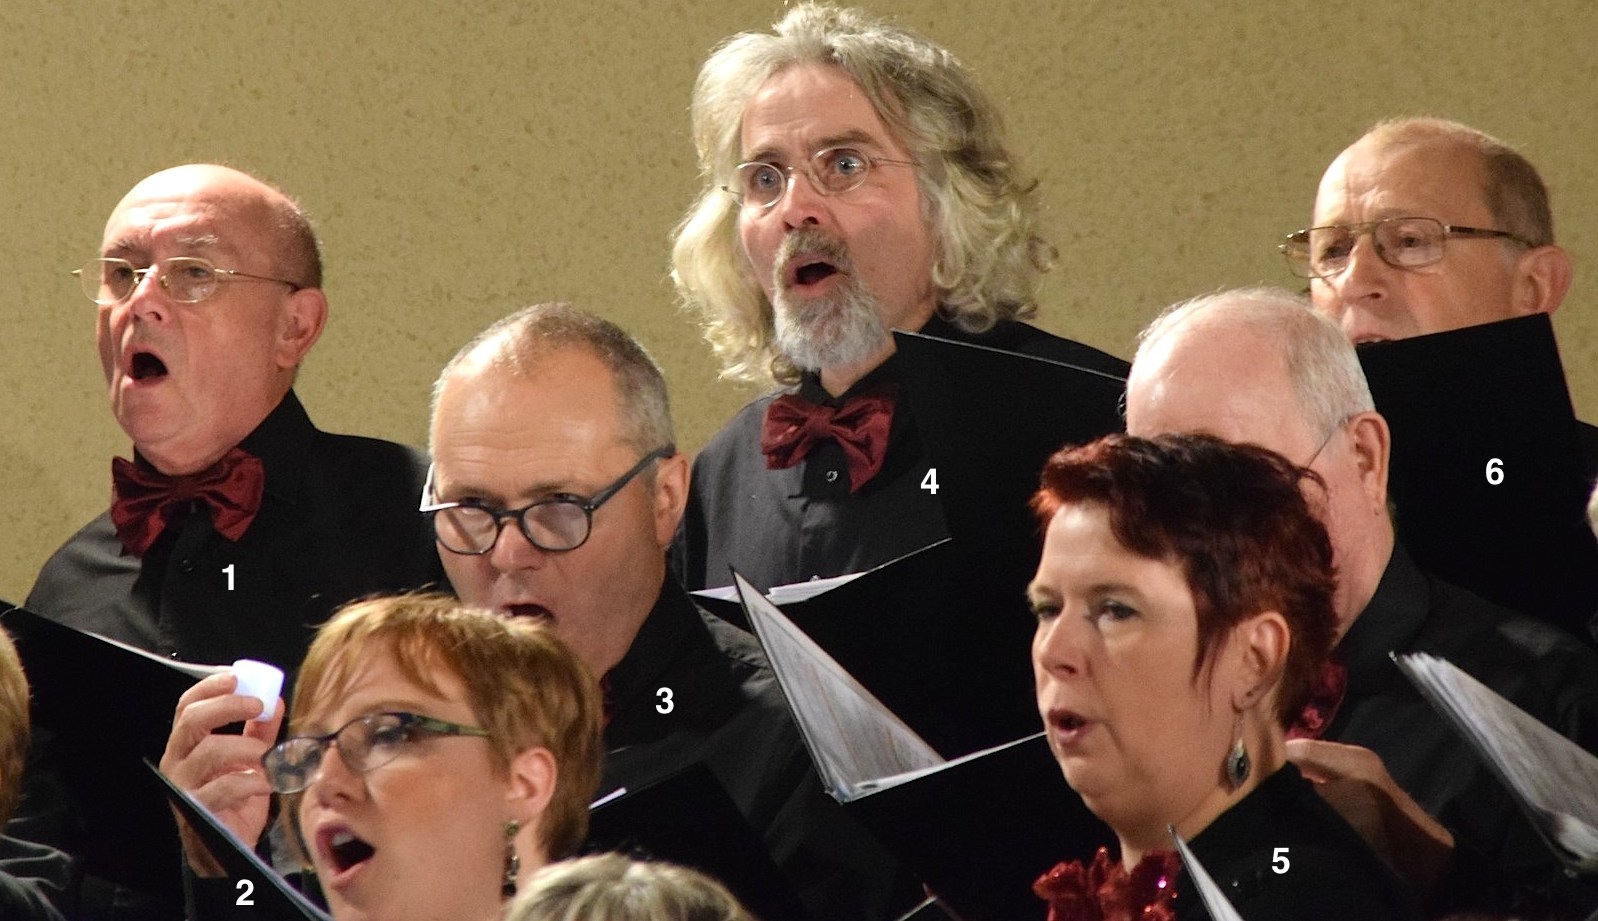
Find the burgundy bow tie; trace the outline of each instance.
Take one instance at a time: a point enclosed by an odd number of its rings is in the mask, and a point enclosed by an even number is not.
[[[260,459],[236,447],[227,452],[216,464],[197,474],[173,477],[140,467],[122,458],[113,458],[113,500],[111,518],[126,553],[142,557],[164,530],[176,508],[188,501],[198,499],[208,505],[213,528],[228,540],[237,541],[247,530],[259,509],[264,489],[264,470]]]
[[[768,406],[761,433],[761,447],[768,469],[782,469],[792,467],[805,457],[820,441],[835,440],[843,450],[848,466],[852,493],[857,492],[880,471],[885,458],[895,405],[894,394],[890,389],[859,395],[838,408],[815,403],[792,394],[779,397]]]
[[[1347,687],[1347,667],[1330,660],[1323,663],[1312,689],[1309,700],[1288,730],[1287,737],[1291,739],[1305,738],[1312,739],[1320,738],[1334,718],[1345,696]]]

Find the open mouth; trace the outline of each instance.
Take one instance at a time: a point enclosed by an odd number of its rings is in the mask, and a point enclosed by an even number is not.
[[[552,620],[552,613],[542,605],[527,603],[518,603],[501,606],[504,612],[514,617],[529,617]]]
[[[136,381],[141,381],[159,378],[168,375],[168,370],[163,361],[153,354],[148,352],[135,352],[129,363],[129,374]]]
[[[1067,711],[1051,714],[1051,722],[1056,728],[1067,732],[1071,732],[1079,729],[1086,725],[1086,721],[1078,715]]]
[[[838,273],[838,268],[829,263],[821,261],[803,263],[796,268],[794,275],[794,283],[798,286],[808,286],[818,283],[827,278]]]
[[[346,829],[337,829],[325,835],[323,849],[335,874],[342,874],[371,859],[375,854],[375,848]]]

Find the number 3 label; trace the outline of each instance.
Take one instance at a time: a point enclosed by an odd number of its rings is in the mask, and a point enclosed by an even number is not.
[[[659,713],[664,714],[668,714],[672,712],[674,708],[673,693],[669,687],[663,687],[657,690],[657,694],[661,699],[656,708]]]
[[[1271,864],[1273,871],[1279,875],[1287,873],[1290,867],[1290,863],[1288,855],[1290,849],[1286,847],[1279,847],[1274,849]]]

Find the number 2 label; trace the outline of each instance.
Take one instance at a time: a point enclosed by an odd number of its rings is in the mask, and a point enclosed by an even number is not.
[[[253,893],[254,885],[252,881],[247,879],[241,879],[237,881],[236,887],[240,893],[235,904],[239,906],[253,906]]]

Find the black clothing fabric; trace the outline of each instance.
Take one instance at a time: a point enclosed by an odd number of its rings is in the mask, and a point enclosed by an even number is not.
[[[63,916],[32,885],[0,870],[0,919],[7,921],[63,921]]]
[[[777,585],[871,569],[949,536],[939,500],[922,486],[930,463],[902,396],[893,420],[888,451],[881,472],[853,494],[843,451],[836,443],[821,443],[801,462],[787,469],[768,470],[760,448],[760,433],[767,406],[780,392],[762,396],[741,409],[695,458],[688,504],[673,561],[689,590],[731,584],[729,563],[763,591]],[[1004,322],[985,334],[968,333],[935,316],[920,333],[1072,364],[1125,377],[1128,363],[1095,349],[1018,322]],[[856,393],[901,381],[892,355],[837,399],[827,394],[815,373],[805,375],[796,393],[813,402],[839,406]],[[1004,406],[994,412],[1024,411],[1023,407]]]
[[[258,658],[291,669],[297,665],[317,627],[342,603],[368,594],[416,588],[443,578],[427,522],[415,511],[425,475],[426,459],[409,448],[379,440],[323,433],[315,429],[293,392],[239,445],[262,460],[266,475],[265,497],[256,519],[238,543],[217,535],[203,506],[176,517],[143,559],[124,555],[107,513],[90,522],[49,559],[40,573],[24,607],[59,622],[191,662],[225,664],[242,657]]]
[[[1419,907],[1412,893],[1339,815],[1326,804],[1292,764],[1282,767],[1188,842],[1192,851],[1238,911],[1247,921],[1324,921],[1420,919]],[[1198,893],[1184,873],[1176,882],[1178,920],[1208,919]]]
[[[324,433],[315,428],[292,391],[239,446],[262,460],[266,486],[259,514],[237,543],[217,535],[202,503],[176,515],[143,558],[124,555],[107,512],[88,524],[51,557],[39,574],[25,606],[42,616],[158,653],[197,663],[224,664],[246,657],[272,662],[293,675],[317,627],[342,603],[374,593],[402,591],[444,582],[428,524],[416,509],[426,470],[425,458],[412,449],[380,440]],[[54,783],[55,765],[93,750],[92,743],[61,738],[37,743],[23,804],[7,830],[15,837],[61,849],[49,879],[63,893],[55,903],[71,918],[143,918],[159,910],[127,890],[84,876],[71,855],[92,839],[92,812]],[[172,893],[176,893],[181,857],[171,853]],[[9,849],[0,845],[0,867],[10,868]],[[128,791],[153,789],[130,777]],[[156,843],[128,841],[126,848],[150,848]]]
[[[1564,878],[1555,857],[1535,833],[1506,790],[1461,737],[1422,697],[1389,658],[1389,652],[1426,652],[1449,660],[1525,711],[1592,752],[1598,744],[1598,654],[1555,627],[1497,606],[1419,570],[1401,546],[1396,547],[1372,600],[1350,628],[1333,654],[1348,667],[1347,695],[1323,739],[1368,748],[1380,756],[1394,781],[1456,836],[1455,863],[1437,892],[1442,908],[1508,910],[1516,900],[1536,899],[1539,907],[1551,903],[1587,913],[1598,908],[1598,895]]]
[[[895,861],[824,792],[762,650],[752,636],[697,608],[669,575],[656,603],[623,660],[606,676],[612,702],[601,791],[641,787],[701,760],[717,777],[816,919],[882,919],[915,903],[915,893],[895,888]],[[670,712],[661,713],[666,696],[658,691],[670,688]]]

